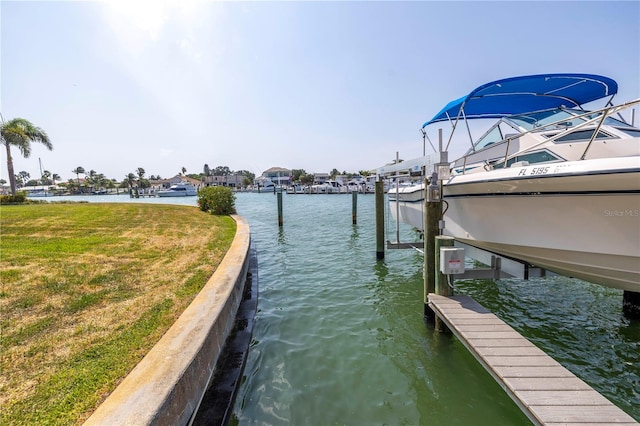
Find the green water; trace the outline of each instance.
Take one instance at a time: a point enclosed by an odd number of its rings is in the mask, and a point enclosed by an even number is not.
[[[435,333],[423,320],[422,256],[413,250],[387,251],[385,261],[375,261],[374,197],[370,195],[358,196],[358,225],[352,225],[350,195],[284,195],[284,228],[278,229],[276,197],[272,194],[237,194],[237,211],[248,220],[258,250],[260,295],[252,345],[234,410],[235,425],[522,425],[530,422],[454,336]],[[456,283],[461,292],[472,296],[625,411],[640,421],[640,321],[631,322],[622,315],[620,291],[561,277],[532,280],[469,281]],[[131,199],[127,196],[69,197],[94,202],[126,202],[196,204],[195,197],[168,199]],[[412,230],[402,227],[403,240],[413,239]],[[396,224],[390,223],[387,230],[393,231]]]
[[[260,294],[254,338],[234,412],[237,424],[306,425],[425,425],[530,424],[527,418],[454,336],[435,333],[423,320],[422,255],[412,250],[387,251],[384,262],[375,260],[374,196],[358,196],[358,225],[351,225],[351,196],[337,195],[284,195],[284,227],[278,229],[276,199],[273,194],[238,194],[238,212],[248,220],[258,249]],[[533,281],[510,280],[458,282],[460,291],[473,296],[634,417],[640,419],[640,324],[627,321],[621,314],[621,292],[564,278]],[[412,231],[403,228],[403,239],[413,239]]]

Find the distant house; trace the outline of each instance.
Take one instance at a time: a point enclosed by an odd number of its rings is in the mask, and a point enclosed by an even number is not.
[[[225,176],[204,176],[201,183],[205,186],[220,186],[233,187],[238,189],[242,187],[243,177],[241,174],[234,174],[236,173]]]
[[[277,185],[288,185],[291,183],[292,175],[292,171],[289,169],[278,167],[273,167],[267,170],[262,173],[262,178],[268,179]]]
[[[364,177],[360,175],[356,174],[352,175],[337,175],[335,178],[336,181],[344,185],[359,185],[365,181]]]
[[[314,173],[314,183],[317,184],[322,184],[329,180],[330,175],[327,173]]]

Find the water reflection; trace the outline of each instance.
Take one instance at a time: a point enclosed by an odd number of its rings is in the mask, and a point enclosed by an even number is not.
[[[379,279],[380,283],[384,283],[384,278],[388,275],[389,271],[387,266],[384,260],[378,260],[374,263],[373,268],[375,276]]]

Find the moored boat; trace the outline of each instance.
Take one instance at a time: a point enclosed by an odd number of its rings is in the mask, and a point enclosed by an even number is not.
[[[447,121],[452,124],[452,135],[460,124],[477,119],[498,119],[479,138],[473,141],[469,150],[450,165],[450,176],[442,181],[441,193],[445,206],[445,233],[464,243],[498,254],[515,258],[560,274],[628,291],[640,292],[640,129],[623,120],[620,112],[640,104],[640,99],[614,106],[612,100],[617,91],[617,83],[610,78],[588,74],[548,74],[510,78],[492,82],[479,87],[466,96],[451,102],[422,127]],[[423,183],[389,192],[391,214],[421,230],[424,195]],[[583,105],[603,98],[607,103],[601,108],[586,112]]]
[[[197,190],[194,185],[186,182],[182,182],[177,184],[171,185],[168,189],[160,190],[156,193],[158,197],[172,197],[197,196]]]
[[[24,187],[23,189],[26,193],[27,197],[49,197],[54,195],[54,193],[42,187]]]

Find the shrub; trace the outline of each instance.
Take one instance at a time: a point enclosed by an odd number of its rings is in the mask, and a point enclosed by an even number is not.
[[[235,204],[235,195],[230,187],[215,186],[202,188],[198,192],[198,203],[199,207],[202,211],[209,212],[216,215],[227,215],[236,213]]]
[[[4,195],[0,196],[0,203],[1,205],[8,204],[21,204],[26,202],[26,192],[18,192],[14,195]]]

